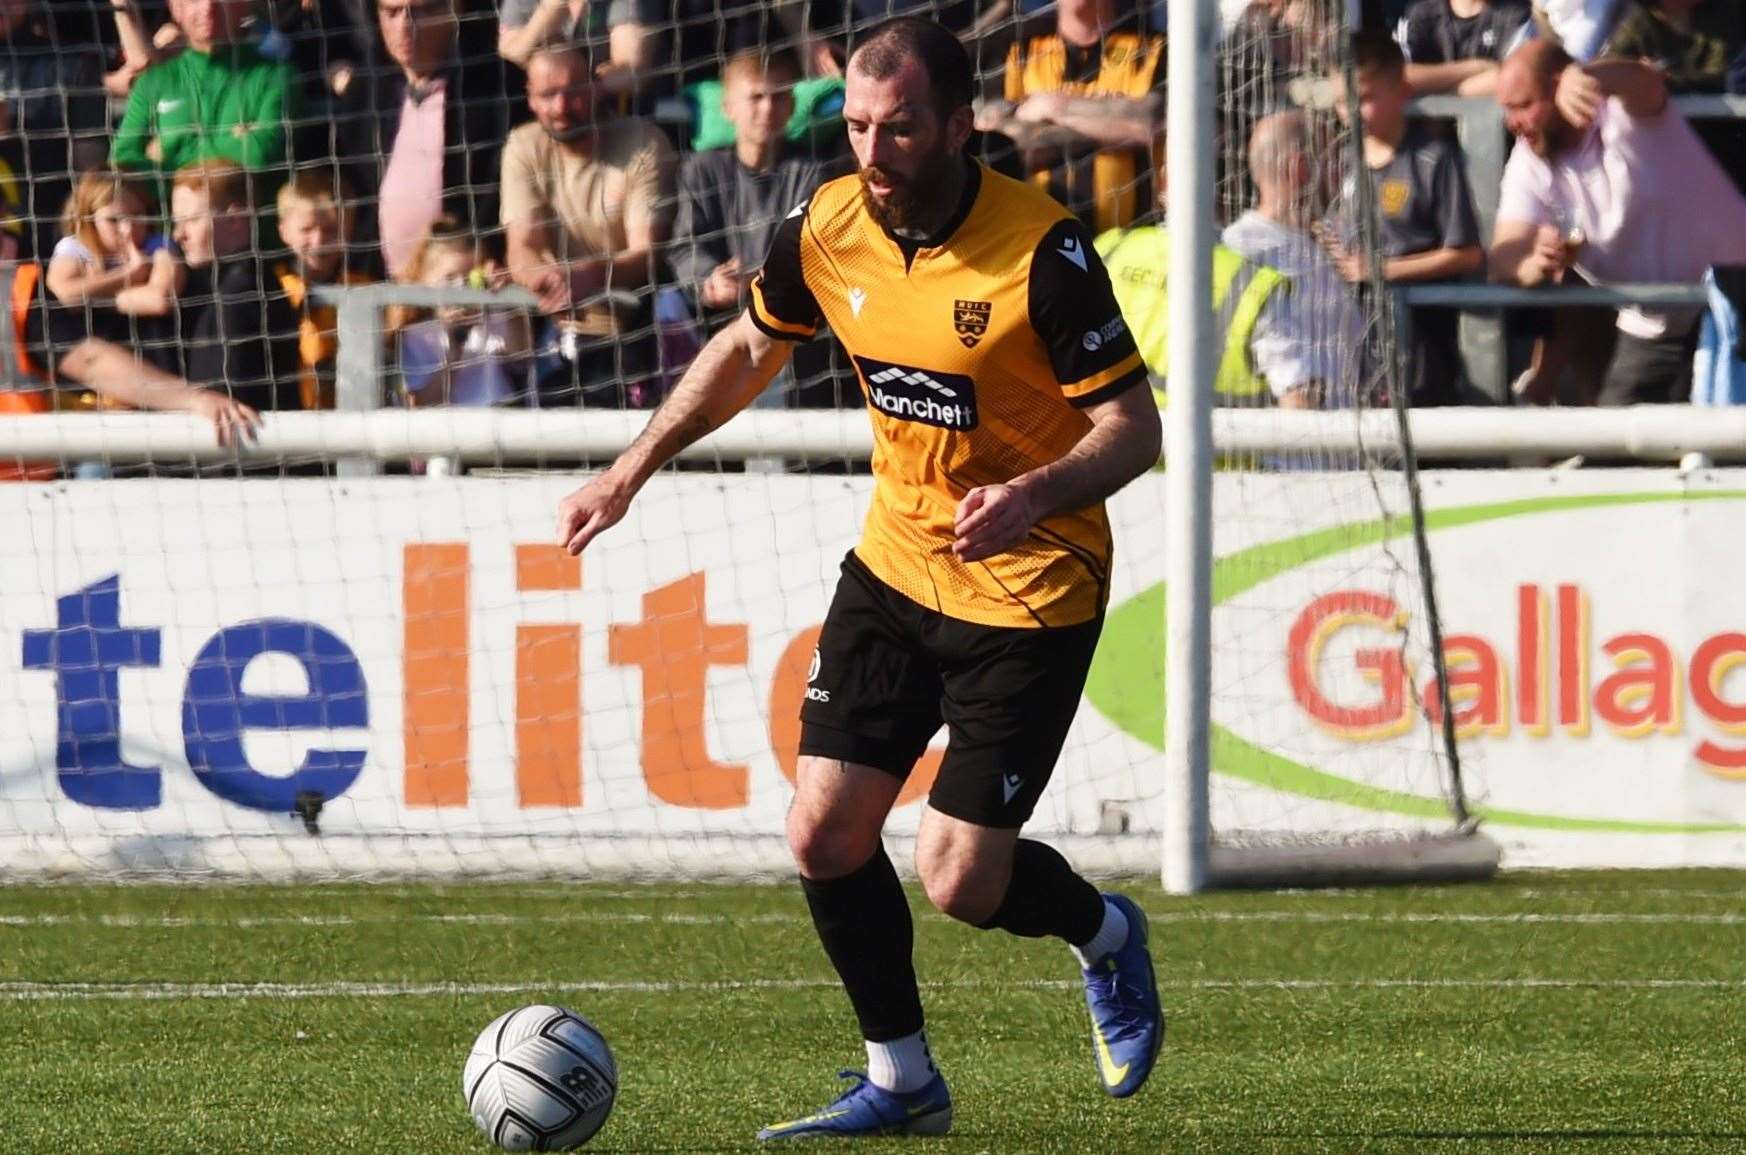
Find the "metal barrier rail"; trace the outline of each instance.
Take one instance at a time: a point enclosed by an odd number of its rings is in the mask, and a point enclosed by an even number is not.
[[[1643,305],[1662,308],[1703,306],[1708,300],[1703,286],[1674,283],[1627,283],[1603,285],[1579,285],[1533,288],[1487,283],[1441,283],[1403,286],[1393,291],[1407,305],[1426,307],[1493,308],[1612,306]]]
[[[265,416],[258,441],[240,449],[220,449],[210,424],[186,415],[127,412],[70,413],[10,416],[0,424],[0,461],[105,459],[116,463],[263,462],[290,459],[393,461],[437,456],[488,464],[604,462],[628,445],[649,419],[646,411],[578,410],[438,409],[371,412],[295,412]],[[1580,455],[1670,463],[1696,452],[1718,462],[1746,462],[1746,408],[1698,408],[1680,405],[1618,409],[1458,408],[1412,410],[1409,416],[1415,447],[1423,460],[1495,461],[1516,456],[1568,457]],[[1213,445],[1223,452],[1350,455],[1359,450],[1399,452],[1398,430],[1392,411],[1223,409],[1213,411]],[[872,451],[870,427],[862,410],[748,410],[680,455],[702,461],[776,457],[795,461],[865,459]],[[292,484],[320,484],[319,479],[300,479]]]
[[[315,299],[337,307],[335,406],[341,412],[368,412],[381,408],[384,396],[384,342],[382,338],[382,309],[395,305],[428,308],[456,306],[537,308],[537,297],[519,286],[497,290],[456,287],[415,286],[384,282],[364,285],[315,285],[310,290]],[[379,472],[379,462],[369,457],[341,459],[336,466],[339,476],[368,476]]]

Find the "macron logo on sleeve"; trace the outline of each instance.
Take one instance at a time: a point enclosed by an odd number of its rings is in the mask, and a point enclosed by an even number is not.
[[[1062,256],[1075,265],[1082,271],[1088,271],[1087,259],[1082,245],[1077,237],[1068,237],[1058,251]]]

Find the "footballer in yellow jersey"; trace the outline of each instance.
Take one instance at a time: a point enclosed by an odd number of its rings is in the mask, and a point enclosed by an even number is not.
[[[1050,777],[1074,716],[1101,628],[1113,548],[1102,500],[1157,462],[1161,428],[1140,358],[1086,227],[1036,188],[999,176],[967,157],[973,75],[965,48],[938,23],[898,17],[862,38],[847,64],[844,115],[858,174],[824,184],[780,225],[743,317],[714,337],[636,442],[607,471],[561,502],[559,536],[573,553],[620,518],[637,490],[672,455],[749,404],[785,361],[788,348],[829,326],[853,360],[875,432],[875,493],[860,543],[847,557],[812,661],[787,835],[815,927],[854,1008],[865,1043],[869,1070],[823,1110],[764,1128],[760,1139],[946,1132],[952,1122],[952,1099],[929,1046],[912,956],[913,929],[906,897],[880,837],[889,812],[936,731],[949,734],[916,835],[916,867],[930,900],[947,915],[980,928],[1066,941],[1083,970],[1097,1072],[1108,1095],[1133,1095],[1151,1073],[1164,1034],[1143,911],[1126,896],[1101,894],[1048,845],[1019,836]]]
[[[876,493],[857,555],[874,575],[912,600],[954,619],[1000,626],[1059,626],[1091,621],[1104,609],[1112,543],[1101,503],[1038,520],[1026,541],[1001,554],[968,564],[953,552],[955,508],[973,488],[1009,480],[1066,455],[1092,426],[1082,409],[1144,382],[1145,370],[1088,233],[1067,211],[1039,191],[966,160],[961,204],[933,243],[911,242],[889,232],[869,214],[857,176],[830,181],[783,223],[751,292],[750,318],[769,336],[805,340],[827,322],[857,368],[874,427]]]

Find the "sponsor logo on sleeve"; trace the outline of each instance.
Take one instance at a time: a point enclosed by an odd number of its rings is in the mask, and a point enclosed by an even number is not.
[[[1088,330],[1082,338],[1082,347],[1088,352],[1096,352],[1111,341],[1122,335],[1126,330],[1125,320],[1119,315],[1098,329]]]

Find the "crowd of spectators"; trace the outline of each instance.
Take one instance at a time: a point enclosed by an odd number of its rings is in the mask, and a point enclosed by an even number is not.
[[[1164,231],[1165,3],[1126,0],[794,0],[243,0],[0,0],[0,260],[8,274],[16,356],[3,369],[10,390],[50,383],[59,403],[197,409],[231,438],[274,412],[335,406],[336,312],[323,287],[378,282],[524,290],[537,305],[390,309],[383,319],[381,404],[651,407],[701,342],[741,307],[775,225],[820,182],[850,170],[840,118],[843,65],[856,31],[899,12],[928,11],[971,43],[983,81],[971,149],[991,166],[1047,190],[1096,231],[1155,372],[1163,374]],[[1746,264],[1745,121],[1690,127],[1667,96],[1746,89],[1746,7],[1734,0],[1368,0],[1369,33],[1355,35],[1345,74],[1346,4],[1328,0],[1225,0],[1220,69],[1221,317],[1237,333],[1220,380],[1224,402],[1328,408],[1392,387],[1422,406],[1487,402],[1464,373],[1454,311],[1417,310],[1400,372],[1376,363],[1373,286],[1484,278],[1529,286],[1565,281],[1697,281],[1711,264]],[[1696,312],[1626,309],[1606,316],[1561,311],[1530,318],[1517,400],[1625,403],[1686,397]],[[1450,132],[1411,113],[1412,101],[1430,93],[1495,98],[1517,142],[1503,181],[1494,235],[1482,237],[1464,157]],[[853,376],[823,341],[787,369],[772,403],[818,407],[858,403]],[[1361,119],[1361,169],[1343,180],[1339,124]]]

